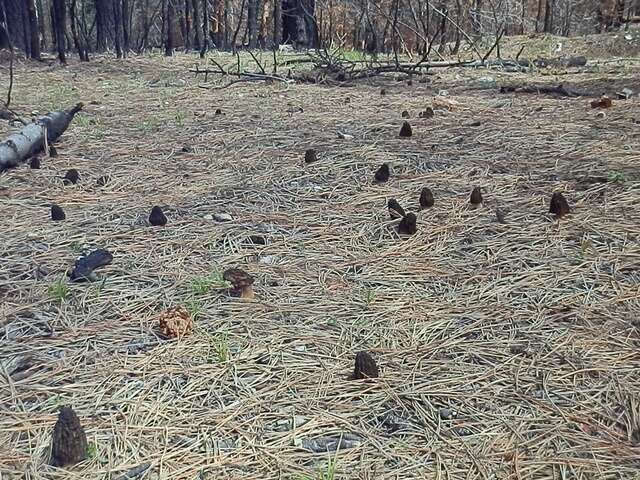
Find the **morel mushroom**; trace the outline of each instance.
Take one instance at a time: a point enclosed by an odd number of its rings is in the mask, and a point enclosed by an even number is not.
[[[559,192],[555,192],[552,196],[550,203],[549,213],[553,214],[559,218],[566,214],[570,213],[570,208],[568,203],[565,197]]]
[[[401,218],[405,216],[405,211],[397,201],[396,199],[392,198],[388,200],[388,208],[391,219],[397,219]]]
[[[429,106],[423,111],[419,113],[419,117],[422,118],[430,118],[434,117],[434,112],[433,108]]]
[[[312,163],[317,161],[318,160],[317,153],[315,149],[307,149],[305,153],[305,163]]]
[[[63,182],[66,185],[72,184],[76,184],[80,178],[79,173],[76,169],[69,169],[66,173]]]
[[[232,287],[229,292],[234,296],[238,296],[245,299],[254,299],[254,294],[252,286],[254,282],[254,278],[246,272],[237,268],[233,268],[225,271],[223,274],[223,279],[232,284]]]
[[[470,204],[475,207],[476,207],[483,203],[483,200],[480,187],[474,187],[470,196]]]
[[[432,191],[428,187],[424,187],[421,192],[419,200],[420,208],[424,209],[432,207],[434,204],[434,197]]]
[[[30,159],[30,168],[33,169],[40,169],[41,167],[41,160],[39,157],[35,156]]]
[[[389,179],[390,175],[390,170],[388,164],[384,163],[378,168],[374,176],[374,181],[377,183],[381,183],[385,182]]]
[[[416,215],[412,213],[409,213],[405,216],[404,216],[398,225],[398,230],[400,234],[412,235],[417,232],[417,219]]]
[[[65,220],[66,216],[63,210],[60,206],[53,204],[52,204],[50,209],[51,215],[51,219],[54,221],[60,221]]]
[[[368,352],[363,351],[356,353],[355,363],[355,367],[354,372],[352,378],[356,379],[377,378],[379,375],[379,371],[375,361],[371,355]]]
[[[185,307],[181,306],[175,306],[177,307],[172,307],[162,312],[159,318],[159,326],[160,332],[164,337],[171,338],[181,337],[188,334],[192,331],[193,321],[191,316]]]
[[[63,406],[60,410],[58,418],[53,430],[51,449],[51,465],[60,467],[77,463],[86,458],[88,445],[86,435],[82,426],[76,414],[71,407]]]
[[[151,211],[149,218],[149,223],[154,226],[163,226],[167,224],[167,219],[160,206],[154,206]]]
[[[408,121],[404,121],[400,130],[399,135],[401,137],[411,137],[412,135],[412,128],[409,122]]]

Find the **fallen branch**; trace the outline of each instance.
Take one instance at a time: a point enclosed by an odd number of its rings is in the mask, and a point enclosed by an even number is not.
[[[557,86],[534,85],[532,86],[504,86],[500,87],[500,93],[512,93],[547,94],[574,98],[577,97],[584,96],[582,93],[568,89],[561,84]]]
[[[67,111],[56,111],[39,118],[36,122],[27,125],[18,132],[10,135],[7,139],[0,144],[0,171],[15,167],[21,162],[26,160],[35,154],[43,150],[48,144],[56,141],[68,127],[77,112],[81,110],[83,106],[82,102]]]
[[[220,89],[227,88],[233,84],[251,81],[277,81],[285,83],[291,83],[293,80],[277,75],[267,74],[261,64],[259,65],[264,73],[245,72],[233,72],[225,71],[220,65],[215,63],[219,70],[201,69],[196,65],[196,69],[190,69],[190,73],[195,73],[196,78],[199,74],[205,74],[205,82],[208,81],[208,74],[220,74],[224,76],[235,76],[240,78],[232,81],[226,85],[221,87],[209,87],[201,85],[198,87],[206,89]]]

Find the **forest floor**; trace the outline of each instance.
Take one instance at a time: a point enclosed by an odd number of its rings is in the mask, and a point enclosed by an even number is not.
[[[168,58],[150,55],[119,60],[103,57],[65,67],[19,61],[16,66],[13,108],[24,115],[86,103],[58,144],[58,157],[44,158],[40,171],[21,166],[0,175],[0,471],[3,478],[114,479],[140,465],[143,479],[637,479],[640,462],[640,99],[617,100],[606,110],[591,109],[588,101],[626,86],[640,92],[640,61],[590,58],[587,67],[524,74],[462,68],[435,71],[423,81],[379,79],[347,88],[260,82],[215,89],[229,80],[196,78],[188,71],[198,60],[194,54]],[[66,470],[47,466],[51,431],[60,405],[72,405],[87,431],[90,458]],[[426,185],[434,191],[435,207],[418,213],[418,234],[399,239],[385,202],[393,196],[409,211],[417,211],[419,191]],[[102,282],[70,284],[65,274],[79,255],[100,246],[114,253],[113,264],[100,270]],[[158,314],[174,305],[185,305],[196,319],[193,333],[169,341],[157,335]],[[562,84],[594,92],[592,97],[571,98],[515,93],[499,94],[496,84]],[[221,286],[220,271],[237,265],[256,277],[254,301],[231,298]],[[379,379],[351,381],[355,353],[369,350],[382,368]],[[548,215],[552,192],[564,193],[574,211],[558,222]],[[165,228],[145,225],[151,206],[162,205],[169,219]],[[393,167],[386,184],[373,185],[373,172],[385,161]],[[467,200],[473,186],[483,187],[484,206],[470,210]],[[63,206],[68,219],[55,224],[48,215],[51,202]],[[409,112],[413,137],[398,138],[404,109]],[[79,169],[80,183],[66,187],[61,180],[67,168]],[[307,165],[302,159],[307,148],[316,148],[320,161]],[[7,91],[6,63],[2,65],[0,91]],[[435,117],[418,118],[427,105],[434,105]],[[229,213],[232,221],[216,222],[214,214]],[[496,207],[506,213],[506,224],[496,221]],[[232,64],[235,58],[219,54],[217,61]],[[111,177],[104,187],[95,183],[103,174]]]

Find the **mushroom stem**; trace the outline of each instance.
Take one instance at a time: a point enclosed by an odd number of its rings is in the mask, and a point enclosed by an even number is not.
[[[240,298],[247,299],[254,299],[255,297],[252,286],[250,284],[249,286],[243,287],[241,290],[240,294]]]

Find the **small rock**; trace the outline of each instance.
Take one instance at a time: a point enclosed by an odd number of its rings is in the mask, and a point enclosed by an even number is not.
[[[210,221],[214,219],[214,216],[211,214],[206,214],[202,217],[206,220],[209,220]]]
[[[295,351],[299,352],[303,352],[306,351],[306,346],[304,345],[299,345],[294,347]]]
[[[278,257],[270,255],[264,255],[266,256],[261,256],[258,261],[258,263],[265,265],[273,265],[277,263],[278,261]]]
[[[453,418],[458,415],[456,411],[449,408],[444,407],[439,409],[439,415],[442,420],[448,420]]]
[[[213,215],[213,219],[216,221],[221,222],[225,222],[232,221],[233,217],[229,214],[225,213],[217,213]]]
[[[481,86],[487,88],[495,88],[497,85],[495,78],[490,76],[485,76],[477,78],[477,83]]]

